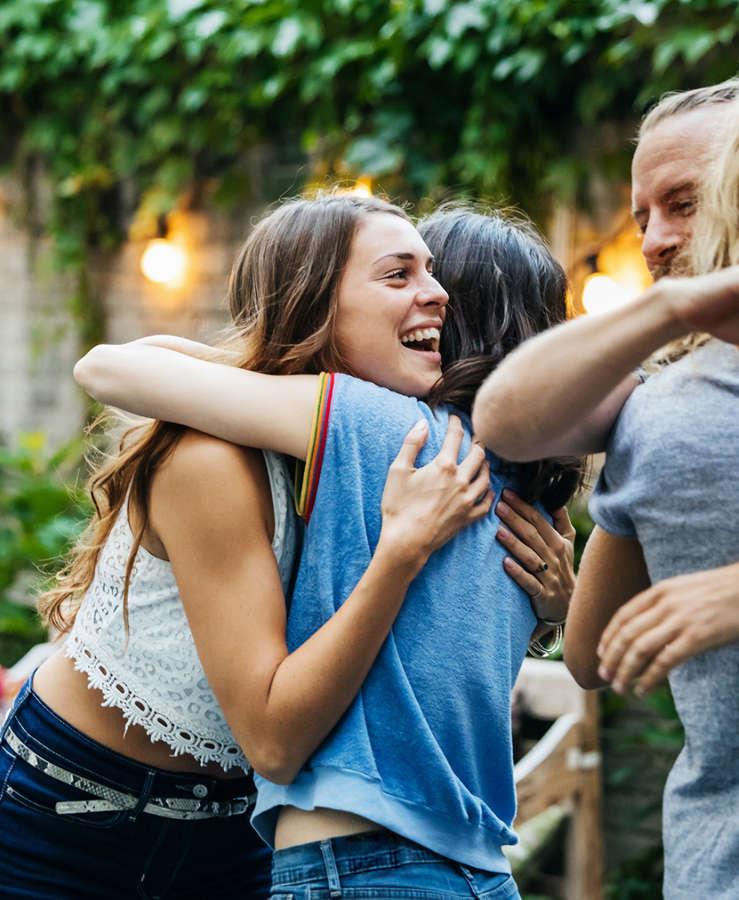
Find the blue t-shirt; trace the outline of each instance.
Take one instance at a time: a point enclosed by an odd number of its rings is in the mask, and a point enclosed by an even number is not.
[[[350,708],[290,786],[279,786],[257,777],[259,793],[253,823],[263,839],[272,842],[278,808],[287,804],[306,809],[325,807],[356,813],[449,858],[489,871],[511,871],[500,847],[517,841],[511,827],[515,811],[511,733],[510,694],[536,621],[527,594],[506,575],[501,564],[506,551],[494,538],[500,522],[493,512],[436,552],[410,586],[403,606],[365,682]],[[312,493],[307,505],[310,515],[288,622],[288,647],[295,650],[331,617],[360,580],[378,543],[381,526],[380,501],[389,467],[409,429],[423,416],[429,421],[429,437],[416,465],[425,465],[439,452],[447,429],[448,410],[433,411],[422,401],[340,374],[322,396],[323,414],[313,441],[316,451],[307,463]],[[496,457],[490,456],[494,492],[519,486]],[[469,449],[471,425],[462,415],[465,433],[462,455]]]

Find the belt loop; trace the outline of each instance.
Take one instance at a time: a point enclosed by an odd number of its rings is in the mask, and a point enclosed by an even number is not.
[[[320,847],[326,871],[329,891],[329,896],[338,898],[342,897],[342,890],[335,858],[333,851],[331,839],[325,839],[320,841]]]
[[[480,898],[480,893],[476,884],[473,872],[466,866],[460,863],[458,864],[459,868],[468,885],[473,896],[476,898]]]
[[[135,822],[139,814],[146,805],[148,801],[155,776],[155,772],[149,768],[147,773],[141,793],[135,806],[131,810],[127,818],[131,823]]]

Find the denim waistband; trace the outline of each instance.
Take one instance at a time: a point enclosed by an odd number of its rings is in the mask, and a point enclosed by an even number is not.
[[[215,778],[204,774],[169,771],[138,762],[103,745],[81,732],[55,713],[33,690],[31,677],[23,685],[0,730],[0,739],[10,727],[20,741],[40,756],[60,767],[123,792],[138,794],[145,790],[147,796],[158,796],[192,798],[211,801],[228,800],[254,794],[254,784],[251,776],[228,779]]]
[[[436,853],[393,833],[378,831],[345,836],[293,846],[273,853],[272,870],[273,885],[292,883],[298,877],[305,882],[326,880],[327,868],[331,869],[335,866],[337,876],[347,875],[374,868],[388,868],[416,862],[434,862],[447,861]],[[329,846],[331,854],[326,854]]]

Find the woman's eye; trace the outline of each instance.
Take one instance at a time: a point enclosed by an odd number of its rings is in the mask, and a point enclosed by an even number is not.
[[[392,279],[402,279],[406,278],[408,273],[407,269],[403,268],[389,273],[386,277]]]

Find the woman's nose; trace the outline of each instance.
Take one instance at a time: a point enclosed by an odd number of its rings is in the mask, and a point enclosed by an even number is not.
[[[446,306],[449,300],[448,294],[438,281],[432,275],[427,274],[423,284],[419,293],[419,302],[426,306],[434,305],[442,308]]]

